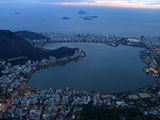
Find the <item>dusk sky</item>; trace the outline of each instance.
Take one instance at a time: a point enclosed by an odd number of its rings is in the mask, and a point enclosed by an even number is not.
[[[160,9],[160,0],[0,0],[0,4],[9,4],[13,3],[24,4],[42,4],[57,5],[74,6],[91,6],[108,7],[119,7],[136,8],[143,8],[156,9]]]

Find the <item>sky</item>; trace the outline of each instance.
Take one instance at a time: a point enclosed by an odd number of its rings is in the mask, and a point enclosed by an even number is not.
[[[45,4],[54,5],[71,6],[90,6],[107,7],[118,7],[135,8],[141,8],[156,9],[160,9],[160,0],[0,0],[0,4],[10,4],[14,3],[23,4]]]

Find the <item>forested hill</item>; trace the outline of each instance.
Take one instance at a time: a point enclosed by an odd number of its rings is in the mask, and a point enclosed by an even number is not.
[[[48,41],[49,38],[41,34],[29,31],[18,31],[15,33],[19,36],[21,36],[21,37],[30,39],[32,42],[32,40],[43,39],[47,39]]]
[[[51,56],[55,56],[57,58],[66,57],[64,56],[69,56],[73,55],[76,48],[69,48],[63,47],[56,50],[51,50],[51,51],[44,49],[33,47],[31,43],[27,41],[22,37],[19,36],[14,32],[7,30],[0,30],[0,59],[5,59],[12,58],[16,57],[25,56],[32,59],[37,59],[48,58],[51,54]]]

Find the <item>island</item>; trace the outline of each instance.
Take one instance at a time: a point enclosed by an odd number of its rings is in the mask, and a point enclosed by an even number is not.
[[[71,18],[69,17],[62,17],[63,20],[69,20]]]
[[[77,13],[80,15],[86,15],[88,13],[86,12],[82,10],[81,10]]]

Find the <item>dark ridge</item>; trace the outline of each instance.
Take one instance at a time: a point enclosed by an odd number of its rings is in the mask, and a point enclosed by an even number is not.
[[[6,59],[18,57],[23,56],[28,57],[28,59],[37,60],[43,59],[44,58],[48,58],[50,56],[55,56],[56,58],[60,58],[73,55],[75,51],[76,48],[70,48],[64,47],[54,50],[50,50],[38,48],[32,46],[30,42],[26,41],[24,38],[19,36],[15,33],[8,30],[0,30],[0,59]]]
[[[27,38],[31,40],[44,39],[49,39],[49,38],[41,34],[29,31],[18,31],[15,33],[19,36],[24,37],[22,38]]]

